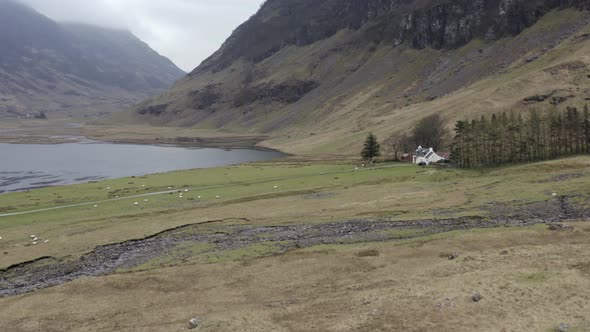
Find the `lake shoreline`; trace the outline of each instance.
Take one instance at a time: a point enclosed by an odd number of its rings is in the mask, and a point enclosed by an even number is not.
[[[163,142],[156,144],[132,144],[121,142],[109,142],[85,140],[81,142],[69,142],[73,144],[14,144],[0,143],[0,153],[11,157],[0,165],[0,193],[24,191],[41,188],[134,176],[138,176],[184,170],[221,167],[284,158],[285,154],[277,151],[239,147],[233,149],[170,144]]]
[[[239,149],[250,149],[254,150],[279,152],[287,156],[292,155],[276,149],[266,147],[261,144],[271,137],[257,134],[244,134],[213,130],[173,127],[141,126],[111,126],[95,125],[54,119],[46,121],[16,121],[5,123],[0,123],[0,143],[17,144],[59,144],[97,142],[119,144],[187,147],[198,148]]]
[[[260,136],[244,137],[204,137],[195,137],[188,140],[181,138],[127,139],[108,139],[103,137],[85,136],[62,136],[30,135],[0,136],[0,143],[20,145],[34,144],[41,145],[53,145],[83,143],[136,145],[172,147],[197,148],[213,148],[229,150],[241,150],[246,149],[251,150],[275,152],[280,153],[288,157],[294,156],[280,150],[257,145],[266,138]]]

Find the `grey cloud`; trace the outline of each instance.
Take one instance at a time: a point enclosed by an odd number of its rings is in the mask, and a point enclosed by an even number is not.
[[[263,0],[21,0],[45,15],[57,21],[78,22],[116,28],[128,29],[157,51],[173,60],[176,64],[187,71],[194,69],[199,63],[215,51],[236,27],[257,11]]]

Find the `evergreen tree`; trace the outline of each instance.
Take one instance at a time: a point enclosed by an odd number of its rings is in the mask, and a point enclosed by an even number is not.
[[[364,144],[364,147],[361,153],[362,158],[372,164],[373,163],[375,158],[379,157],[381,154],[380,150],[381,150],[380,144],[378,143],[377,138],[374,134],[370,133],[367,137]]]
[[[453,139],[452,150],[453,159],[458,167],[486,167],[518,162],[531,162],[550,159],[573,154],[590,153],[590,111],[586,105],[581,113],[576,107],[569,107],[561,112],[556,109],[542,113],[532,109],[528,112],[527,116],[503,113],[499,115],[493,114],[489,119],[483,116],[479,120],[465,121],[457,121],[454,131],[456,135]]]

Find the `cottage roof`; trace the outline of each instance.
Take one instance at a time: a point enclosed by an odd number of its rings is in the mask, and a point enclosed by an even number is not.
[[[423,148],[421,147],[417,149],[415,155],[419,157],[426,157],[431,151],[431,149]]]

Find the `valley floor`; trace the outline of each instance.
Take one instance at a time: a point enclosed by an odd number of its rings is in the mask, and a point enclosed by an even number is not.
[[[590,331],[590,224],[583,222],[590,219],[590,157],[580,157],[480,171],[421,167],[392,163],[370,168],[345,161],[306,162],[290,160],[160,174],[9,194],[0,196],[0,215],[95,201],[103,203],[0,218],[0,320],[0,330],[87,331],[173,331],[186,329],[190,318],[200,317],[202,331],[550,331],[561,323],[569,324],[571,331]],[[569,227],[549,230],[547,225],[565,221]],[[141,200],[136,195],[167,191]],[[478,291],[484,297],[477,303],[471,297]],[[31,244],[30,234],[39,238],[38,245]]]

